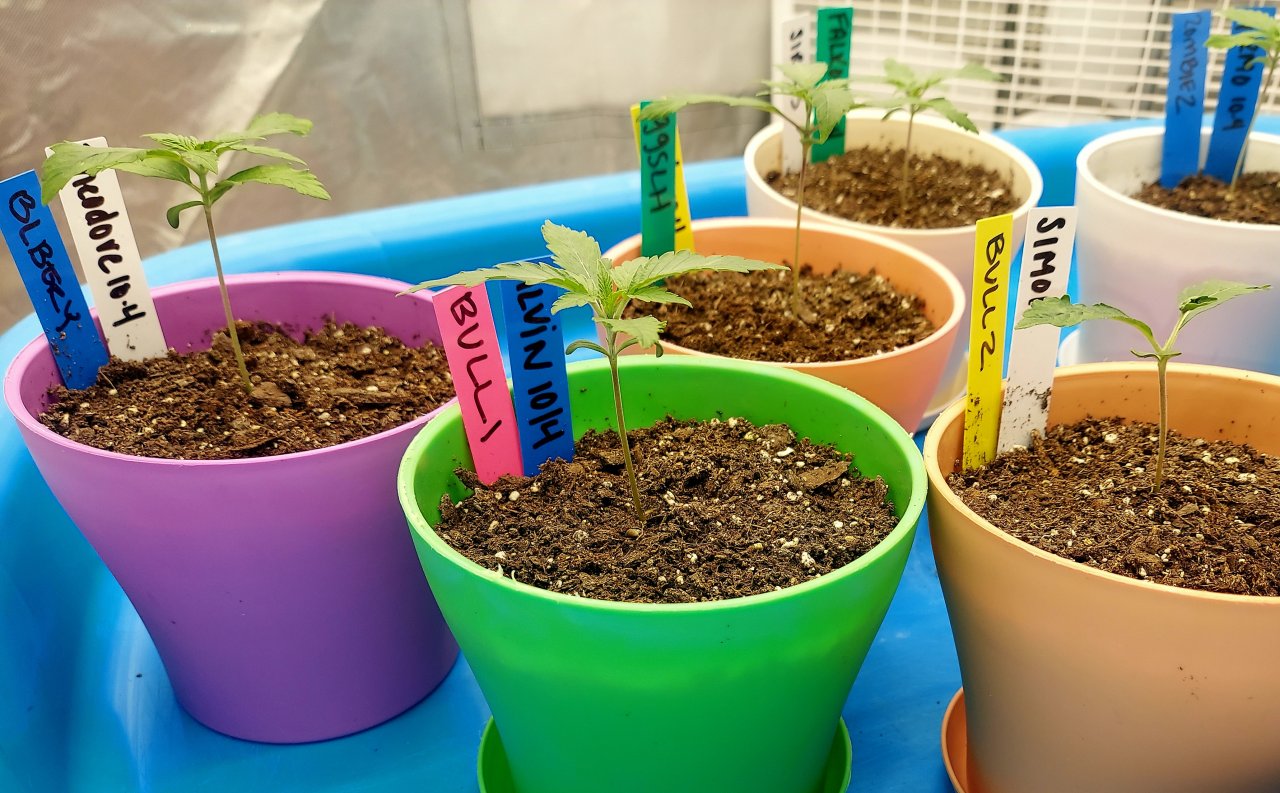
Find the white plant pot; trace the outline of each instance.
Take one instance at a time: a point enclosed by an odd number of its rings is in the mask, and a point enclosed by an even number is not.
[[[1277,260],[1280,256],[1280,226],[1226,222],[1162,209],[1128,197],[1159,177],[1163,127],[1125,130],[1098,138],[1083,149],[1077,159],[1078,269],[1080,301],[1112,304],[1149,323],[1162,341],[1177,320],[1177,294],[1186,286],[1212,278],[1263,284],[1277,284]],[[1280,347],[1273,341],[1280,336],[1280,290],[1242,298],[1228,311],[1210,312],[1196,319],[1194,328],[1179,338],[1180,362],[1201,363],[1280,374]],[[1087,323],[1077,331],[1075,363],[1131,359],[1129,350],[1146,345],[1138,333],[1116,323]],[[1254,133],[1251,137],[1245,171],[1280,170],[1280,136]],[[1201,163],[1208,146],[1209,130],[1202,131]]]
[[[961,335],[952,351],[939,387],[924,418],[927,425],[945,406],[963,394],[965,386],[968,330],[972,293],[972,267],[977,225],[938,229],[900,229],[855,222],[805,208],[802,222],[828,224],[863,232],[876,233],[912,247],[937,259],[958,278],[965,290],[966,309],[961,326]],[[912,143],[913,153],[921,155],[941,154],[962,162],[982,165],[1008,177],[1020,202],[1014,212],[1014,247],[1021,245],[1027,212],[1037,204],[1043,191],[1043,180],[1033,161],[1019,149],[994,135],[968,133],[946,122],[921,115],[915,119]],[[749,142],[744,153],[748,210],[751,217],[795,218],[796,203],[767,185],[765,176],[781,168],[781,127],[773,124],[757,133]],[[903,146],[906,135],[906,121],[898,118],[882,121],[880,112],[855,111],[846,118],[846,150],[869,146],[883,148]]]

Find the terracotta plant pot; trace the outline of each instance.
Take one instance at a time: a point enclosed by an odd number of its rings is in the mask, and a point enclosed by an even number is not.
[[[913,152],[922,155],[941,154],[964,162],[982,165],[1010,178],[1019,203],[1014,212],[1014,251],[1021,245],[1027,212],[1038,204],[1043,190],[1043,180],[1034,162],[1018,148],[994,135],[968,133],[947,122],[926,116],[916,117],[912,143]],[[939,229],[899,229],[860,223],[808,209],[804,210],[804,221],[827,224],[846,230],[877,233],[918,250],[936,259],[958,278],[965,295],[961,328],[968,328],[976,225]],[[781,168],[781,147],[780,126],[772,125],[758,132],[749,142],[744,153],[748,210],[751,217],[774,218],[794,218],[797,204],[768,185],[764,177]],[[881,112],[855,111],[846,118],[846,150],[869,146],[884,148],[903,146],[907,125],[900,117],[881,122]],[[934,414],[964,392],[967,342],[962,338],[954,347],[941,380],[941,390],[932,396],[929,413]]]
[[[1264,793],[1280,785],[1280,687],[1275,672],[1280,654],[1280,598],[1208,593],[1139,581],[1074,563],[1010,537],[971,511],[950,491],[945,478],[959,466],[964,404],[944,411],[926,438],[924,449],[930,482],[929,511],[933,547],[959,656],[967,709],[968,793]],[[1169,371],[1171,428],[1187,435],[1247,443],[1264,452],[1280,455],[1280,377],[1211,367],[1172,364]],[[1091,364],[1057,370],[1049,425],[1073,422],[1092,414],[1155,422],[1157,415],[1156,375],[1152,364]]]
[[[217,731],[252,740],[291,743],[331,738],[367,728],[397,715],[426,696],[450,670],[458,651],[417,565],[395,493],[394,478],[399,458],[428,415],[381,434],[319,450],[256,459],[185,461],[128,456],[77,444],[47,429],[37,419],[59,377],[43,335],[20,351],[5,379],[5,400],[39,469],[57,499],[124,589],[155,643],[179,702],[193,717]],[[410,345],[439,338],[429,294],[397,297],[404,283],[370,276],[293,272],[230,277],[227,285],[239,319],[279,322],[301,332],[321,327],[325,318],[383,327]],[[214,278],[154,290],[156,306],[168,344],[180,351],[209,348],[211,330],[225,326]]]
[[[1226,222],[1162,209],[1128,197],[1159,177],[1163,127],[1125,130],[1100,137],[1086,146],[1077,157],[1078,251],[1079,300],[1109,303],[1147,320],[1158,334],[1166,334],[1177,320],[1177,295],[1184,287],[1211,277],[1257,284],[1276,283],[1275,259],[1280,251],[1280,226]],[[1274,289],[1233,306],[1232,311],[1211,313],[1197,319],[1196,332],[1179,341],[1180,362],[1211,364],[1280,374],[1280,345],[1240,343],[1241,328],[1261,339],[1280,338],[1280,291]],[[1140,336],[1108,323],[1086,323],[1075,333],[1073,357],[1076,362],[1129,359],[1129,350],[1140,342]],[[1254,133],[1250,140],[1245,171],[1280,171],[1280,136]],[[1202,131],[1202,158],[1208,147],[1209,129]]]
[[[915,432],[943,374],[944,367],[959,334],[964,307],[962,288],[954,276],[929,256],[873,233],[813,225],[802,227],[802,258],[820,274],[843,270],[865,273],[874,269],[900,292],[921,297],[925,312],[936,331],[920,342],[889,352],[853,360],[822,363],[774,362],[770,363],[827,380],[863,396],[889,414],[909,432]],[[794,222],[769,219],[729,218],[693,221],[696,249],[702,255],[735,255],[776,263],[790,260],[794,255]],[[605,255],[618,263],[640,255],[640,238],[638,234],[612,247]],[[709,355],[664,341],[664,350],[670,353],[703,356]],[[822,306],[813,306],[821,316]]]
[[[861,397],[820,380],[783,369],[721,358],[629,356],[619,363],[629,425],[648,426],[668,415],[686,419],[744,417],[758,424],[787,422],[797,434],[851,452],[862,475],[883,477],[901,520],[891,533],[862,557],[826,575],[777,591],[714,602],[670,604],[623,603],[576,597],[531,587],[476,564],[452,548],[434,530],[442,494],[459,501],[466,493],[453,470],[472,465],[457,406],[448,408],[413,440],[399,472],[400,497],[428,577],[493,713],[480,753],[480,789],[489,793],[700,793],[833,793],[847,789],[849,753],[839,714],[901,577],[923,503],[924,474],[917,450],[891,419]],[[613,426],[613,394],[607,361],[595,360],[569,366],[575,434]]]

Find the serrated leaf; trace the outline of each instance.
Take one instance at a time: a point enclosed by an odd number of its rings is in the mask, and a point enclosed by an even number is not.
[[[1240,47],[1265,46],[1266,36],[1258,31],[1244,31],[1233,34],[1214,34],[1208,37],[1206,44],[1209,48],[1222,49],[1228,49],[1239,46]]]
[[[191,208],[202,206],[202,202],[198,200],[194,200],[175,205],[169,208],[166,212],[166,219],[170,226],[175,229],[179,229],[180,214],[184,211]]]
[[[141,136],[152,140],[171,150],[178,151],[189,151],[196,150],[201,142],[191,136],[183,135],[172,133],[148,133]]]
[[[686,273],[705,270],[746,273],[754,270],[785,269],[780,265],[733,256],[701,256],[691,251],[672,251],[653,257],[638,257],[622,263],[612,270],[613,281],[621,291],[631,293],[667,278]]]
[[[886,58],[883,65],[885,80],[900,87],[909,86],[917,82],[918,78],[915,72],[908,66],[892,58]]]
[[[1231,281],[1212,279],[1189,286],[1181,291],[1178,298],[1179,310],[1184,324],[1196,315],[1230,300],[1251,293],[1270,290],[1270,285],[1253,285]]]
[[[972,133],[978,133],[978,128],[966,114],[945,98],[938,97],[924,102],[924,107],[931,109],[945,117],[949,121],[962,129]]]
[[[48,157],[40,168],[41,178],[42,199],[46,204],[71,180],[83,173],[93,175],[123,163],[139,161],[150,154],[148,149],[117,147],[87,147],[77,143],[63,142],[51,147],[53,153]]]
[[[650,347],[658,344],[660,335],[665,326],[664,322],[652,316],[645,316],[627,319],[620,319],[603,317],[599,319],[600,323],[613,332],[626,334],[636,340],[640,347]]]
[[[251,137],[263,138],[286,133],[301,136],[307,136],[311,131],[314,125],[310,120],[281,112],[272,112],[255,117],[244,132]]]
[[[847,80],[832,80],[819,85],[812,93],[812,104],[814,111],[817,139],[819,143],[825,142],[842,119],[853,109],[861,105],[849,89]]]
[[[294,155],[277,148],[244,143],[234,143],[226,145],[224,150],[235,151],[242,151],[248,153],[282,160],[299,165],[305,166],[305,162]]]
[[[653,100],[639,110],[638,116],[639,120],[653,120],[675,113],[688,106],[700,104],[717,104],[729,106],[746,107],[772,113],[779,112],[771,103],[755,97],[741,97],[704,93],[691,93],[689,94],[680,94]]]
[[[1276,37],[1280,37],[1280,20],[1260,11],[1248,9],[1229,9],[1223,10],[1223,16],[1231,21],[1249,29]]]
[[[271,164],[250,167],[227,177],[219,183],[242,184],[253,182],[286,187],[302,195],[327,200],[331,196],[310,170],[296,169],[286,165]]]
[[[600,274],[608,270],[609,264],[602,261],[602,255],[598,242],[583,232],[574,230],[547,220],[542,227],[542,234],[554,262],[576,281],[589,289],[582,290],[590,292],[600,283]]]
[[[198,174],[215,174],[218,170],[218,155],[212,152],[200,150],[172,150],[183,164]]]
[[[591,305],[590,299],[587,295],[571,292],[567,292],[558,297],[553,303],[550,310],[552,314],[558,313],[559,311],[580,306],[587,306]]]
[[[659,286],[649,286],[631,291],[629,295],[632,299],[659,304],[676,304],[691,307],[691,303],[686,299],[670,291]]]
[[[784,63],[777,66],[787,80],[802,88],[812,88],[817,86],[825,76],[829,66],[822,62],[812,62],[808,63]]]
[[[1078,304],[1071,301],[1070,296],[1064,296],[1057,298],[1046,298],[1034,301],[1028,305],[1015,328],[1022,329],[1043,325],[1052,325],[1060,328],[1073,326],[1082,322],[1100,319],[1109,319],[1122,322],[1136,328],[1149,339],[1153,339],[1150,327],[1145,323],[1130,316],[1122,310],[1104,303],[1092,304]]]
[[[958,68],[951,71],[948,76],[961,79],[967,79],[994,82],[1002,82],[1005,80],[1004,76],[978,63],[973,62],[969,62]]]
[[[406,292],[443,286],[475,286],[491,280],[510,280],[521,281],[530,285],[545,283],[560,287],[571,293],[585,293],[586,286],[575,281],[563,270],[547,263],[521,261],[503,263],[489,267],[453,274],[439,278],[421,282]]]
[[[191,173],[189,168],[169,152],[148,155],[138,161],[122,163],[113,166],[115,170],[131,173],[142,176],[172,180],[194,187],[191,181]]]

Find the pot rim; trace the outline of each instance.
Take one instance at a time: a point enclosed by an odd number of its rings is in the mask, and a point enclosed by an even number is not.
[[[1105,571],[1060,557],[1006,533],[970,509],[950,488],[939,464],[938,449],[942,436],[953,423],[963,420],[967,400],[960,400],[943,411],[928,432],[923,445],[924,463],[932,495],[943,499],[975,526],[1041,563],[1049,563],[1065,571],[1094,577],[1110,585],[1163,593],[1170,597],[1181,597],[1280,608],[1280,596],[1244,595],[1212,592],[1140,580]],[[1280,392],[1280,377],[1256,372],[1199,364],[1170,363],[1170,371],[1211,376],[1220,381],[1233,382],[1264,382]],[[1124,362],[1101,362],[1055,368],[1054,380],[1102,373],[1152,375],[1150,364]]]
[[[1226,228],[1235,234],[1266,234],[1280,236],[1280,225],[1231,221],[1203,217],[1162,208],[1137,200],[1112,188],[1098,178],[1090,166],[1090,160],[1097,153],[1110,146],[1135,140],[1162,136],[1165,128],[1161,125],[1140,127],[1111,132],[1091,140],[1076,157],[1076,171],[1079,182],[1133,211],[1139,211],[1156,218],[1203,227],[1207,230],[1220,231]],[[1259,144],[1280,147],[1280,135],[1255,131],[1250,136],[1250,145]],[[1201,139],[1213,129],[1208,125],[1201,128]]]
[[[1027,175],[1030,185],[1027,198],[1010,212],[1016,219],[1026,215],[1031,209],[1037,206],[1043,194],[1043,177],[1032,159],[1019,148],[992,133],[982,132],[975,134],[961,130],[947,122],[927,116],[916,117],[914,123],[932,127],[945,134],[960,136],[965,140],[975,140],[997,150]],[[867,232],[891,233],[902,238],[922,241],[930,238],[963,233],[976,233],[976,223],[951,227],[919,229],[878,226],[823,213],[810,208],[804,208],[804,215],[824,223]],[[796,202],[784,196],[767,184],[754,165],[757,153],[765,141],[778,134],[783,126],[773,122],[755,134],[749,141],[743,155],[747,181],[771,195],[794,214]],[[845,118],[854,121],[901,125],[907,123],[898,117],[882,121],[879,113],[871,114],[854,109]]]
[[[952,300],[952,308],[945,322],[920,341],[889,351],[857,358],[820,362],[799,362],[747,359],[705,352],[673,343],[663,342],[663,347],[692,356],[725,358],[813,373],[833,368],[877,362],[907,355],[938,342],[953,331],[961,322],[966,305],[963,289],[957,277],[934,257],[924,252],[871,230],[819,225],[821,226],[802,226],[802,234],[822,234],[849,237],[903,254],[918,263],[946,284]],[[771,218],[739,217],[726,217],[695,220],[690,226],[696,240],[697,231],[729,229],[740,227],[772,228],[792,233],[795,227],[793,221]],[[641,234],[636,234],[609,248],[605,256],[623,247],[638,247]]]
[[[580,597],[549,591],[505,577],[470,560],[441,538],[419,508],[414,494],[412,465],[421,455],[418,451],[433,434],[460,420],[460,406],[455,402],[445,407],[438,419],[418,432],[403,456],[397,475],[397,492],[411,531],[423,539],[439,556],[461,572],[508,590],[512,595],[544,600],[556,605],[600,611],[649,615],[686,614],[757,607],[804,596],[810,591],[825,587],[859,572],[888,554],[890,548],[911,540],[924,509],[927,483],[924,465],[913,439],[893,418],[864,398],[821,379],[785,369],[769,367],[766,371],[770,377],[791,381],[797,386],[823,391],[844,401],[870,419],[870,423],[879,429],[881,440],[895,445],[909,463],[910,491],[901,516],[891,532],[871,549],[853,561],[826,574],[780,590],[719,600],[693,603],[637,603]],[[705,367],[724,369],[762,369],[759,364],[718,357],[691,357],[666,358],[656,365],[662,368]],[[633,369],[652,365],[659,360],[650,354],[619,358],[620,369]],[[570,373],[608,368],[608,360],[597,359],[569,364]]]
[[[37,435],[42,441],[74,453],[85,454],[125,463],[171,467],[242,467],[273,464],[278,465],[326,454],[337,454],[346,449],[376,443],[394,434],[414,430],[457,401],[455,397],[426,414],[379,433],[328,447],[265,457],[210,460],[183,460],[124,454],[77,443],[47,428],[35,417],[21,398],[19,384],[37,358],[47,350],[47,338],[41,333],[23,347],[10,363],[3,380],[4,400],[10,413],[23,429]],[[229,275],[226,280],[230,286],[241,284],[270,284],[284,286],[297,282],[361,285],[398,293],[412,285],[391,278],[354,273],[300,270]],[[205,277],[159,287],[152,290],[153,298],[206,290],[217,285],[217,277]],[[432,292],[408,294],[429,300]],[[90,308],[91,318],[98,320],[96,308]]]

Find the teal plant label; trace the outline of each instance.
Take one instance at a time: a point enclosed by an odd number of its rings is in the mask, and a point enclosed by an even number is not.
[[[108,361],[107,351],[96,329],[67,252],[50,211],[42,202],[40,184],[34,169],[0,182],[0,230],[10,251],[46,336],[64,384],[73,389],[87,388],[95,383],[99,369]]]
[[[1211,21],[1210,10],[1172,14],[1169,72],[1165,111],[1165,129],[1162,151],[1160,184],[1167,189],[1175,188],[1181,181],[1199,170],[1200,130],[1204,110],[1205,84],[1208,58],[1207,43]]]
[[[497,284],[500,291],[513,389],[514,406],[524,475],[535,476],[544,462],[554,458],[573,459],[574,444],[563,337],[560,315],[551,313],[552,303],[566,291],[547,283],[531,285],[518,281],[502,281]]]
[[[1208,174],[1224,182],[1231,182],[1239,155],[1246,142],[1245,138],[1251,121],[1260,89],[1264,68],[1261,62],[1252,63],[1253,59],[1264,54],[1260,47],[1252,46],[1237,46],[1231,48],[1225,56],[1223,76],[1204,171]],[[1251,9],[1275,17],[1275,8],[1256,7]],[[1232,33],[1238,33],[1248,28],[1233,22]]]
[[[820,8],[817,15],[817,61],[828,64],[828,70],[823,80],[847,79],[849,75],[851,44],[854,11],[852,7]],[[815,163],[822,162],[834,155],[842,155],[845,150],[845,123],[842,119],[825,142],[815,143],[811,150],[811,161]]]
[[[676,123],[675,113],[640,123],[640,168],[642,203],[642,256],[654,256],[675,250],[677,208],[675,135]],[[647,106],[648,102],[642,102],[641,107]]]

